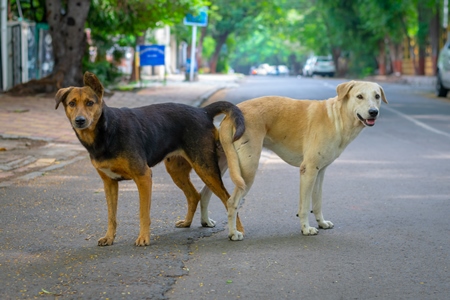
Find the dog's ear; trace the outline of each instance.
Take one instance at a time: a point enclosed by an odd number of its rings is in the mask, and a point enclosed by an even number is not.
[[[101,83],[95,74],[94,74],[90,72],[85,72],[83,80],[84,81],[84,85],[90,87],[96,94],[101,100],[103,97],[104,89]]]
[[[388,104],[388,102],[385,96],[385,94],[383,88],[379,85],[378,85],[380,89],[381,93],[381,95],[383,102],[386,102],[384,103]]]
[[[347,82],[339,84],[336,89],[339,101],[345,98],[356,83],[355,81],[349,81],[351,82]]]
[[[68,95],[72,90],[75,87],[70,87],[66,88],[63,88],[58,90],[57,95],[56,93],[55,98],[56,104],[55,109],[57,109],[60,103],[65,101]]]

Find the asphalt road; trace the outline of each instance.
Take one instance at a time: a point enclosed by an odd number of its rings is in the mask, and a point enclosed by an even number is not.
[[[133,247],[138,231],[138,192],[132,181],[120,183],[117,236],[113,247],[97,247],[97,241],[106,231],[106,209],[102,182],[86,157],[76,163],[32,180],[0,189],[0,294],[2,299],[27,299],[44,296],[56,296],[63,299],[355,299],[447,299],[450,292],[450,221],[450,101],[434,99],[430,91],[392,84],[382,84],[390,104],[381,106],[381,116],[374,127],[366,129],[328,169],[324,185],[324,216],[335,224],[334,230],[320,231],[319,236],[307,237],[301,236],[299,220],[295,216],[298,204],[299,170],[282,162],[270,152],[264,152],[256,180],[240,211],[241,220],[246,228],[245,240],[233,243],[227,239],[225,210],[216,196],[211,200],[210,211],[217,224],[215,229],[201,228],[198,213],[190,229],[176,229],[174,223],[185,216],[186,204],[182,192],[175,187],[161,164],[154,169],[151,246]],[[213,100],[224,98],[235,103],[258,96],[272,94],[301,98],[324,99],[335,95],[335,86],[343,80],[263,77],[247,79],[237,88],[220,93]],[[194,174],[193,181],[199,189],[203,184]],[[226,173],[224,180],[230,191],[232,186]]]
[[[295,217],[298,206],[299,170],[284,163],[271,152],[265,152],[254,184],[239,213],[246,230],[246,235],[243,242],[229,242],[226,230],[196,243],[194,253],[186,264],[190,274],[178,280],[172,291],[168,293],[170,299],[450,299],[450,223],[448,218],[450,211],[450,101],[435,99],[430,91],[402,85],[383,84],[390,105],[382,105],[381,116],[374,127],[366,129],[326,171],[324,186],[324,216],[336,225],[332,230],[320,230],[319,236],[307,237],[301,235],[299,220]],[[260,77],[250,79],[238,88],[218,94],[214,100],[226,99],[235,103],[258,96],[274,94],[296,98],[325,99],[335,95],[335,87],[343,80],[325,79],[284,79]],[[315,224],[313,216],[310,224]]]

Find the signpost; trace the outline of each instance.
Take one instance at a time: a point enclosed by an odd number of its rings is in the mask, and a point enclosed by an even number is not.
[[[140,45],[138,46],[139,56],[139,67],[146,66],[154,66],[165,65],[165,46],[163,45]],[[163,73],[166,74],[166,72]],[[140,82],[140,77],[139,80]]]
[[[163,45],[139,45],[139,54],[140,66],[152,66],[165,65],[165,46]]]
[[[184,24],[189,26],[193,26],[192,35],[191,53],[191,57],[190,62],[195,62],[196,41],[197,31],[197,26],[203,27],[207,26],[208,19],[207,12],[207,8],[203,8],[199,11],[198,15],[187,14],[185,18],[184,19]],[[195,63],[190,63],[190,81],[193,81],[194,75],[194,69]]]

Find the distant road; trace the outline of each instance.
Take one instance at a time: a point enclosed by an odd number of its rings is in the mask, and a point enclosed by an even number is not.
[[[406,85],[382,84],[390,105],[382,105],[380,118],[374,127],[366,129],[327,170],[324,186],[324,216],[336,224],[334,229],[320,232],[318,236],[306,237],[301,235],[299,220],[295,216],[298,206],[299,170],[286,164],[269,151],[264,152],[254,186],[246,197],[239,215],[247,231],[243,242],[228,241],[226,230],[195,243],[190,260],[186,262],[190,275],[178,279],[172,291],[167,294],[171,299],[434,299],[447,299],[450,294],[449,276],[450,268],[450,223],[448,219],[450,209],[450,99],[435,99],[430,90],[416,89]],[[280,95],[294,98],[323,99],[335,96],[335,87],[345,80],[324,78],[280,78],[268,77],[249,77],[237,88],[219,93],[213,100],[225,99],[234,103],[265,95]],[[218,201],[211,201],[210,211],[220,211]],[[228,189],[232,186],[226,176]],[[316,224],[312,215],[310,222]]]

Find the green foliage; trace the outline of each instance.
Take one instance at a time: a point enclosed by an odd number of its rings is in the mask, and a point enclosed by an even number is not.
[[[135,46],[135,37],[140,36],[147,30],[181,22],[186,13],[207,3],[202,0],[155,0],[151,1],[131,0],[93,0],[88,18],[87,27],[91,28],[92,36],[95,46],[101,49],[100,51],[104,52],[114,46]]]
[[[109,86],[114,84],[118,82],[118,80],[122,75],[114,64],[110,62],[106,61],[95,62],[91,62],[85,59],[83,62],[83,72],[88,71],[94,73],[105,86]]]
[[[427,46],[429,42],[429,28],[431,19],[437,11],[442,11],[442,1],[436,0],[259,0],[238,1],[219,0],[92,0],[86,27],[91,29],[91,36],[100,58],[104,59],[105,53],[113,47],[134,46],[137,37],[142,35],[146,30],[163,26],[167,24],[172,26],[172,30],[178,41],[191,41],[191,27],[182,25],[181,21],[187,12],[192,12],[203,6],[209,6],[208,18],[209,22],[203,44],[203,59],[217,59],[217,71],[226,71],[230,65],[238,71],[247,73],[249,68],[262,63],[277,64],[285,64],[292,68],[298,69],[298,62],[304,62],[309,55],[333,55],[336,62],[342,56],[348,61],[349,72],[356,76],[366,75],[377,70],[376,56],[379,54],[380,46],[385,40],[395,44],[403,44],[407,38],[414,45]],[[45,0],[20,0],[24,19],[39,22],[46,22]],[[100,62],[86,67],[97,69],[108,80],[114,81],[115,69],[108,74],[109,63]],[[14,19],[18,19],[18,0],[10,0],[11,9]],[[199,29],[198,38],[202,35]],[[120,55],[120,50],[114,54]]]
[[[239,1],[217,0],[213,0],[212,4],[209,8],[209,23],[207,29],[208,35],[212,37],[215,41],[216,46],[211,56],[211,60],[215,60],[224,55],[221,51],[222,46],[227,42],[230,35],[235,35],[236,41],[244,39],[252,35],[258,23],[258,16],[271,5],[272,1],[265,0],[255,1]],[[221,62],[217,66],[222,68],[224,64],[224,58],[221,58]],[[228,51],[229,55],[232,53]]]
[[[14,16],[18,19],[20,16],[19,10],[21,10],[23,18],[26,20],[33,21],[39,23],[45,22],[45,17],[46,13],[45,8],[45,0],[20,0],[20,6],[17,4],[18,0],[10,0],[11,10]]]
[[[232,35],[228,37],[226,43],[222,48],[219,57],[217,65],[217,72],[222,73],[228,73],[231,68],[230,63],[230,53],[233,53],[236,46],[236,42],[234,36]]]
[[[187,13],[206,4],[204,0],[155,0],[151,1],[131,0],[93,0],[88,19],[88,25],[95,32],[100,32],[103,36],[130,35],[138,35],[150,28],[155,28],[167,25],[172,25],[180,22]]]
[[[206,36],[203,42],[203,47],[202,56],[205,57],[211,57],[211,56],[214,52],[214,51],[216,44],[215,40],[211,37],[210,36]]]

